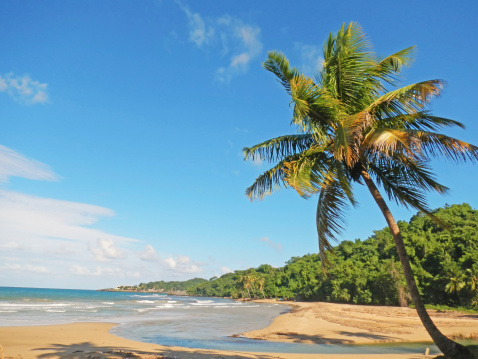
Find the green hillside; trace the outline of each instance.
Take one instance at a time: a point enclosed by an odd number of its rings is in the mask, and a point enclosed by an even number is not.
[[[316,253],[291,258],[284,267],[276,268],[266,264],[243,271],[236,271],[211,280],[202,282],[188,288],[188,294],[199,296],[258,297],[329,301],[347,303],[389,305],[409,305],[409,299],[401,267],[391,234],[388,227],[377,231],[366,240],[344,241],[334,248],[335,255],[328,255],[331,265],[327,275],[322,269],[320,259]],[[478,211],[473,209],[467,204],[447,206],[434,210],[435,214],[449,223],[451,227],[449,231],[440,228],[426,216],[417,213],[409,222],[399,222],[417,284],[425,302],[429,304],[475,308],[478,306]]]

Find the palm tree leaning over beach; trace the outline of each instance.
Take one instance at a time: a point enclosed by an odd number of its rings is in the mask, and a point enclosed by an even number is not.
[[[305,198],[318,194],[316,221],[321,258],[324,265],[328,264],[326,252],[332,249],[332,243],[344,227],[344,213],[349,204],[357,205],[352,191],[355,184],[366,185],[383,214],[392,233],[412,300],[423,324],[435,343],[447,358],[459,359],[472,358],[469,350],[444,336],[431,320],[420,297],[399,229],[386,203],[375,184],[381,186],[390,199],[399,204],[422,211],[442,226],[447,225],[431,213],[424,194],[429,191],[445,193],[448,189],[436,181],[428,163],[431,157],[442,156],[455,162],[474,161],[478,160],[478,147],[436,132],[442,128],[457,126],[463,128],[462,124],[453,120],[432,116],[426,109],[431,99],[439,95],[444,83],[440,80],[429,80],[396,89],[401,68],[411,63],[415,47],[410,47],[383,58],[378,58],[372,49],[371,44],[358,24],[351,22],[348,26],[344,24],[337,34],[331,34],[324,45],[323,53],[324,61],[315,81],[301,73],[300,69],[291,67],[283,53],[269,52],[263,67],[275,75],[291,97],[293,108],[292,124],[297,127],[298,133],[269,140],[244,150],[245,159],[256,159],[278,163],[260,176],[245,192],[252,199],[261,199],[282,186],[291,187]],[[394,87],[392,91],[387,91],[387,86]]]

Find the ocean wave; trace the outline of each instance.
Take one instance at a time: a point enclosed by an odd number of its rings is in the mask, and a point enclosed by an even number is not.
[[[40,308],[59,307],[63,307],[70,306],[73,304],[69,303],[55,303],[41,304],[37,303],[33,304],[17,303],[0,303],[0,308],[5,307],[9,307],[30,308]]]
[[[215,303],[215,302],[212,300],[194,300],[196,301],[190,304],[197,305],[207,305]],[[220,304],[218,303],[216,303],[216,304]]]
[[[134,294],[136,295],[131,295],[131,297],[140,298],[155,298],[162,297],[162,299],[169,299],[167,295],[168,294],[144,294],[142,295],[138,294]]]
[[[154,303],[157,301],[145,300],[138,300],[135,302],[140,303],[148,304]]]

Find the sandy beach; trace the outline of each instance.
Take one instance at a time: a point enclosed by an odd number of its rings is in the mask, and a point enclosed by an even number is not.
[[[406,359],[433,358],[422,353],[410,354],[374,355],[308,354],[247,353],[226,351],[191,349],[136,342],[110,334],[109,330],[116,324],[106,323],[75,323],[74,324],[19,327],[0,327],[0,344],[4,349],[5,358],[27,359],[34,358],[83,358],[87,359],[118,358],[135,358],[204,359],[208,358],[227,359],[253,358],[258,359],[340,359],[365,358]],[[413,309],[392,307],[357,306],[328,303],[305,303],[289,302],[293,310],[278,317],[266,328],[242,334],[248,337],[263,340],[308,343],[360,344],[386,342],[430,341]],[[453,312],[443,312],[429,311],[439,327],[446,335],[465,337],[474,337],[478,332],[478,315],[470,315]]]

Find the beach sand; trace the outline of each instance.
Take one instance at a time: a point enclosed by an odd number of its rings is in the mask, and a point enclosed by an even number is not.
[[[395,342],[429,342],[431,339],[422,324],[415,310],[411,308],[355,305],[318,302],[283,302],[293,307],[289,313],[283,314],[275,319],[271,325],[266,328],[241,334],[250,338],[277,341],[326,344],[363,344]],[[473,338],[478,339],[478,314],[468,314],[451,311],[445,311],[427,310],[439,329],[446,335],[453,338]],[[266,300],[261,300],[257,302],[276,303],[276,301]]]
[[[380,359],[408,359],[433,358],[422,353],[384,355],[300,354],[245,353],[170,347],[127,340],[108,333],[115,324],[107,323],[75,323],[74,324],[19,327],[0,327],[0,344],[4,349],[5,358],[28,359],[33,358],[104,359],[135,358],[150,359],[154,358],[183,359],[240,359],[244,358],[265,359],[357,359],[365,358]],[[269,327],[243,334],[252,338],[267,340],[312,343],[366,343],[412,341],[430,341],[413,310],[406,308],[362,306],[322,303],[311,303],[283,302],[292,305],[293,310],[276,318]],[[452,312],[438,313],[432,311],[431,313],[439,328],[448,335],[470,336],[478,332],[478,315],[469,315]]]

